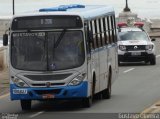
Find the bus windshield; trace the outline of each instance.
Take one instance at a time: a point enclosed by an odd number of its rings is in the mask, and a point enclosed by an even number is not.
[[[84,43],[82,31],[74,31],[64,30],[62,31],[42,32],[31,32],[21,33],[23,32],[18,33],[16,32],[12,33],[11,46],[11,63],[13,67],[19,69],[23,70],[40,71],[48,71],[63,70],[68,69],[75,68],[82,65],[84,62],[85,56],[84,47]]]

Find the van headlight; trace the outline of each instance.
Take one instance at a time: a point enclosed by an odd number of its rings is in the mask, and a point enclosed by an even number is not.
[[[17,77],[14,77],[12,80],[14,84],[15,84],[19,87],[28,87],[28,86],[24,81]]]
[[[86,73],[83,73],[79,75],[72,80],[71,81],[68,85],[73,86],[78,85],[85,79],[86,75]]]
[[[153,49],[153,45],[146,45],[145,49],[146,47],[146,50],[152,50]]]
[[[119,45],[119,49],[122,51],[125,51],[126,50],[126,46],[124,45]]]

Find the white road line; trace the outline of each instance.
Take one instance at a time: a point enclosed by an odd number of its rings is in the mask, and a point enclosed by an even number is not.
[[[29,118],[33,118],[45,112],[46,111],[42,111],[38,112],[30,116],[29,117]]]
[[[160,55],[156,55],[156,58],[160,57]]]
[[[122,72],[125,73],[126,73],[135,69],[136,68],[131,68],[129,69]]]

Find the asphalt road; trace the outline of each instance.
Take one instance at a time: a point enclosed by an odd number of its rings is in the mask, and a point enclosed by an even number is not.
[[[141,63],[135,63],[125,64],[119,68],[119,76],[118,78],[112,86],[112,95],[111,99],[107,100],[95,100],[92,107],[90,108],[82,108],[80,102],[78,101],[67,101],[45,102],[33,102],[31,111],[21,111],[21,107],[20,106],[19,101],[10,101],[9,96],[5,96],[0,98],[0,113],[4,113],[17,114],[19,115],[19,118],[37,118],[42,119],[54,117],[61,119],[62,118],[73,117],[73,116],[77,117],[77,113],[81,119],[84,118],[83,116],[78,113],[95,113],[99,114],[106,113],[139,113],[141,112],[148,107],[159,100],[160,100],[160,66],[160,40],[157,40],[155,43],[157,47],[157,63],[155,66],[147,64],[148,65]]]

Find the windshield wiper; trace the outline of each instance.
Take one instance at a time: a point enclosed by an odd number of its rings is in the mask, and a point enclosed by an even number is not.
[[[66,29],[64,29],[59,36],[57,40],[54,45],[54,48],[57,48],[61,41],[66,32]]]

